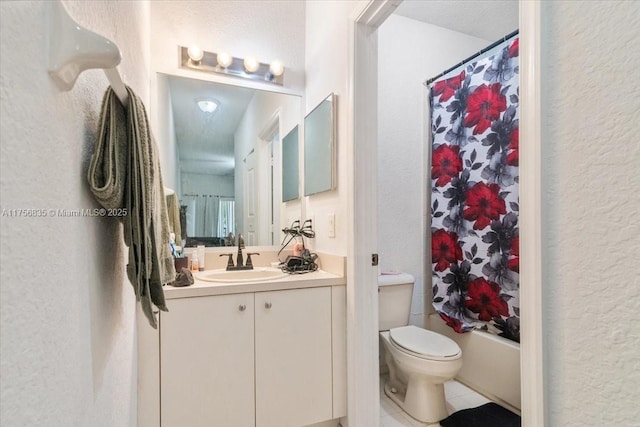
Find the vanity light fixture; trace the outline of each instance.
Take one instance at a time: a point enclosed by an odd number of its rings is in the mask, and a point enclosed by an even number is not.
[[[188,55],[191,60],[194,63],[199,64],[202,59],[204,55],[204,52],[199,46],[193,45],[188,48]]]
[[[219,102],[216,100],[212,98],[196,98],[196,102],[201,111],[202,111],[206,113],[212,113],[216,112],[219,106]]]
[[[243,64],[245,69],[247,73],[254,73],[259,70],[260,65],[259,61],[254,57],[253,56],[249,56],[244,59]]]
[[[269,70],[272,75],[277,77],[282,75],[284,72],[284,66],[281,61],[277,60],[273,60],[270,65]]]
[[[227,68],[233,63],[233,57],[229,54],[225,52],[222,52],[217,54],[217,64],[221,67],[226,69]]]
[[[224,74],[247,79],[275,84],[282,86],[284,81],[284,74],[285,68],[282,62],[277,59],[270,64],[262,63],[252,56],[241,58],[234,57],[225,52],[215,53],[204,51],[197,46],[185,47],[179,47],[180,55],[180,67],[183,68],[204,72]]]

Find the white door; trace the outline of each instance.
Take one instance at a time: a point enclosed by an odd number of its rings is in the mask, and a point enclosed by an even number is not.
[[[281,180],[281,162],[278,155],[280,148],[280,141],[279,134],[277,133],[267,145],[268,161],[269,166],[266,179],[268,183],[266,202],[268,206],[267,208],[268,228],[266,245],[279,245],[280,205],[282,199]]]
[[[160,327],[161,427],[200,427],[223,426],[251,427],[255,425],[254,372],[254,293],[175,299],[171,301],[170,312],[160,312]]]
[[[257,244],[258,228],[258,183],[258,178],[257,157],[253,149],[244,160],[244,222],[244,230],[237,230],[237,234],[243,234],[246,246],[253,246]]]
[[[258,210],[258,227],[259,233],[256,234],[257,241],[256,244],[263,245],[278,245],[279,231],[280,202],[282,198],[281,191],[280,177],[278,173],[280,170],[280,162],[277,155],[280,149],[280,143],[279,134],[276,130],[268,140],[261,140],[257,150],[258,154],[257,158],[258,168],[257,190]]]
[[[298,427],[332,419],[331,289],[327,287],[265,292],[256,293],[255,299],[256,399],[256,427]]]

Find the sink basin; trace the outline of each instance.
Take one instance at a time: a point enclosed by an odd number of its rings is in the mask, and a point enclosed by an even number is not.
[[[195,274],[196,278],[200,280],[213,282],[234,283],[248,282],[272,280],[284,277],[288,274],[277,268],[263,267],[258,267],[251,270],[245,270],[227,271],[224,269],[220,269],[202,272]]]

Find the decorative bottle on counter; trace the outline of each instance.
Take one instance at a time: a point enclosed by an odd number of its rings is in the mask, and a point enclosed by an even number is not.
[[[197,250],[192,252],[191,263],[191,270],[194,271],[199,271],[199,262],[198,257]]]

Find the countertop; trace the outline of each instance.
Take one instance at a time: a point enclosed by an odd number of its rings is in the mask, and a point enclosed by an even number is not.
[[[302,274],[291,274],[275,279],[263,281],[234,283],[223,283],[198,280],[197,273],[194,274],[195,284],[185,287],[174,287],[170,285],[164,286],[164,294],[166,300],[181,298],[241,293],[258,292],[330,286],[341,286],[346,284],[346,279],[344,275],[339,275],[320,270]]]

